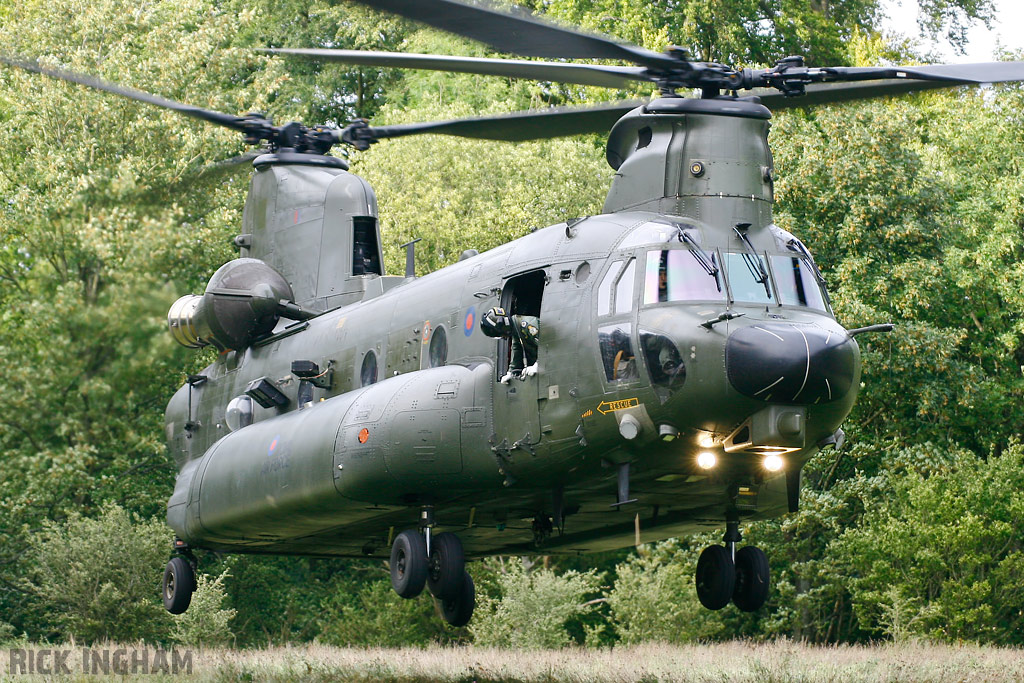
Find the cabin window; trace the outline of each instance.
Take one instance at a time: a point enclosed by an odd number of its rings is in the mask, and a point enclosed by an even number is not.
[[[377,379],[378,367],[375,353],[371,350],[366,353],[363,360],[360,372],[360,376],[361,386],[367,386],[376,383]]]
[[[445,329],[442,325],[432,330],[429,345],[429,366],[431,368],[444,366],[446,362],[448,349]]]
[[[371,216],[358,216],[353,218],[353,260],[352,271],[353,275],[383,274],[380,262],[380,252],[377,240],[376,218]]]
[[[634,380],[638,378],[637,362],[633,353],[631,337],[631,325],[627,323],[618,323],[597,328],[602,361],[608,382],[614,382]]]
[[[233,398],[228,404],[225,411],[225,422],[229,431],[236,431],[252,424],[254,415],[253,400],[247,394]]]
[[[716,255],[712,252],[700,254],[688,249],[675,249],[648,252],[645,273],[644,304],[680,301],[724,301],[725,297],[724,279],[718,264]]]
[[[761,256],[746,252],[740,253],[726,253],[725,260],[728,278],[733,300],[739,302],[762,304],[768,304],[777,303],[773,295],[770,280],[764,260]]]
[[[804,306],[827,312],[825,300],[811,266],[798,256],[772,256],[771,261],[781,303],[785,305]]]

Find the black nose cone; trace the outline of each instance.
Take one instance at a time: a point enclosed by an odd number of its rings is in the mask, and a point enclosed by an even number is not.
[[[730,382],[740,393],[760,400],[808,405],[841,399],[850,390],[856,370],[857,348],[853,339],[843,332],[832,331],[815,326],[780,323],[763,323],[741,328],[729,336],[726,349],[726,366]]]

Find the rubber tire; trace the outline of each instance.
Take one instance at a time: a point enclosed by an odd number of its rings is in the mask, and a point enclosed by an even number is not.
[[[418,531],[409,529],[400,533],[393,542],[390,559],[390,573],[392,586],[397,594],[402,598],[411,599],[416,597],[422,592],[427,578],[428,568],[425,539]]]
[[[183,557],[174,557],[167,563],[163,577],[162,589],[163,601],[166,610],[172,614],[183,614],[190,605],[191,598],[196,586],[195,574],[190,563]]]
[[[462,590],[462,584],[465,572],[465,557],[461,540],[453,533],[446,532],[437,535],[431,539],[431,549],[428,565],[427,587],[434,597],[443,600],[453,600],[459,596]]]
[[[442,616],[447,623],[454,627],[461,627],[467,625],[471,618],[475,607],[475,586],[469,573],[464,570],[461,583],[460,592],[454,600],[439,600]]]
[[[745,612],[754,612],[764,605],[768,595],[770,586],[770,570],[767,556],[761,549],[754,546],[747,546],[737,551],[735,559],[735,585],[732,599],[734,604],[741,610]]]
[[[706,547],[699,557],[695,574],[696,591],[700,602],[706,608],[712,610],[718,610],[728,605],[733,596],[735,581],[735,572],[731,555],[726,547],[719,545]]]

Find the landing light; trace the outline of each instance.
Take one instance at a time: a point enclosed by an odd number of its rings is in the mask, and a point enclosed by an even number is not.
[[[702,469],[707,470],[714,468],[717,463],[717,458],[712,452],[702,452],[698,454],[697,461],[698,466]]]
[[[700,440],[700,446],[703,448],[712,448],[715,442],[713,438],[709,436],[706,436]]]
[[[776,472],[782,469],[785,463],[782,457],[776,454],[768,454],[763,460],[762,464],[765,469],[771,472]]]

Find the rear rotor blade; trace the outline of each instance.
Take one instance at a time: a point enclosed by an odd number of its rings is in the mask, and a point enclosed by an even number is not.
[[[269,152],[265,149],[249,151],[234,157],[216,162],[202,167],[195,173],[196,180],[210,181],[218,179],[239,171],[248,169],[256,158]]]
[[[37,73],[54,78],[83,85],[149,104],[179,112],[184,115],[236,130],[246,132],[251,125],[251,120],[177,102],[141,91],[116,85],[98,78],[65,70],[48,68],[16,57],[0,54],[0,63]]]
[[[367,129],[374,138],[390,138],[429,133],[481,139],[508,141],[521,141],[551,138],[589,133],[605,133],[620,118],[626,113],[646,103],[640,100],[636,100],[583,108],[554,108],[546,110],[527,111],[495,116],[422,123],[375,127]]]
[[[259,51],[351,64],[468,73],[616,88],[628,87],[636,81],[649,81],[653,79],[646,75],[647,70],[642,67],[610,66],[503,59],[429,55],[425,54],[331,49],[307,49],[273,48]]]
[[[603,36],[588,34],[560,27],[523,12],[515,14],[501,12],[483,5],[467,5],[455,0],[354,0],[371,7],[391,12],[436,28],[484,43],[501,52],[533,57],[554,58],[583,58],[624,60],[650,67],[668,67],[677,61],[665,55],[628,44],[616,42]]]

